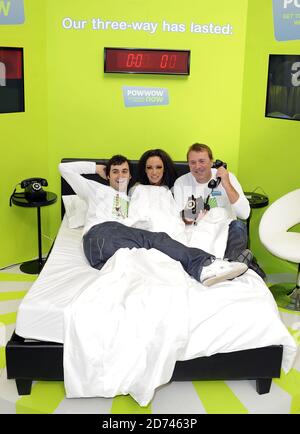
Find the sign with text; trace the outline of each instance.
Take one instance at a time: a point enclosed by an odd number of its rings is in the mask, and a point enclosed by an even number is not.
[[[274,26],[275,36],[276,40],[280,41],[295,40],[300,40],[300,0],[273,0],[273,6]]]
[[[23,24],[25,20],[24,9],[24,0],[0,0],[0,25],[10,25]]]
[[[126,107],[144,106],[163,105],[168,105],[169,103],[168,89],[164,88],[135,87],[124,86],[123,89],[124,102]]]
[[[110,31],[125,32],[123,31],[144,32],[153,35],[161,31],[167,33],[183,33],[188,32],[201,35],[219,35],[224,36],[233,35],[233,26],[229,23],[223,23],[203,22],[197,23],[193,21],[188,23],[175,23],[168,21],[165,19],[159,22],[127,20],[123,19],[122,20],[110,19],[108,20],[102,17],[83,19],[74,19],[70,17],[64,17],[61,22],[63,29],[68,30],[90,30],[102,32]]]

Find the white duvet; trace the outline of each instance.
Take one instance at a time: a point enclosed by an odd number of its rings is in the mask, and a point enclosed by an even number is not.
[[[206,251],[219,258],[223,258],[226,247],[228,234],[228,229],[231,219],[225,209],[221,208],[213,208],[195,225],[185,227],[172,194],[169,190],[163,187],[158,187],[147,185],[138,185],[134,189],[131,199],[129,209],[129,219],[135,222],[135,226],[156,232],[165,232],[173,238],[186,245],[192,247],[196,247]]]
[[[291,368],[296,352],[296,344],[279,318],[277,307],[272,296],[261,278],[250,270],[239,278],[206,288],[186,274],[180,263],[153,249],[120,249],[86,287],[64,308],[64,376],[67,397],[111,397],[121,394],[129,394],[142,406],[147,405],[152,398],[156,388],[170,380],[176,361],[211,355],[220,352],[228,352],[279,344],[284,345],[283,368],[286,372]],[[170,235],[182,237],[180,221],[170,214],[167,226],[164,219],[160,226],[159,219],[161,206],[157,200],[158,207],[147,208],[145,201],[145,213],[139,217],[156,231],[165,229]]]
[[[65,385],[68,397],[91,396],[113,397],[119,394],[129,394],[142,405],[147,405],[151,399],[156,387],[169,381],[175,362],[183,356],[189,334],[189,312],[186,276],[179,263],[171,260],[165,255],[155,250],[149,251],[142,249],[121,249],[108,262],[99,274],[99,278],[76,299],[65,311],[64,372]],[[175,280],[170,284],[170,277]],[[156,271],[159,266],[159,275]]]
[[[64,376],[67,397],[113,397],[120,394],[129,394],[142,406],[147,405],[152,398],[156,388],[170,380],[176,360],[185,360],[200,356],[207,356],[220,352],[228,352],[279,344],[284,344],[283,370],[288,371],[294,359],[296,348],[294,341],[279,318],[277,308],[268,289],[259,276],[250,270],[244,275],[230,282],[220,283],[208,289],[187,275],[179,263],[153,249],[120,249],[107,263],[98,276],[64,311]]]

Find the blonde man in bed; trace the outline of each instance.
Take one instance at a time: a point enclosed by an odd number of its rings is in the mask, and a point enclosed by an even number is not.
[[[98,170],[95,162],[84,161],[64,163],[59,164],[60,175],[67,181],[78,196],[86,202],[88,207],[83,238],[83,248],[86,257],[92,267],[100,270],[107,261],[119,248],[142,248],[149,249],[154,248],[164,253],[174,260],[179,261],[187,273],[205,286],[210,286],[222,281],[235,278],[243,274],[248,268],[244,263],[236,262],[230,262],[218,259],[214,256],[200,249],[187,247],[172,238],[164,232],[154,232],[134,227],[135,222],[128,217],[129,199],[127,192],[128,185],[131,178],[130,163],[126,157],[119,155],[115,155],[108,162],[106,172],[109,185],[108,186],[86,179],[82,174],[103,173],[101,166]]]
[[[205,144],[195,143],[189,147],[187,154],[187,160],[190,170],[190,172],[178,178],[174,184],[174,198],[182,214],[183,221],[188,225],[201,225],[207,218],[213,216],[220,227],[215,239],[214,246],[218,243],[217,235],[224,238],[219,240],[224,252],[220,256],[232,261],[244,262],[258,274],[263,278],[267,277],[263,271],[254,260],[252,252],[247,248],[248,244],[248,236],[246,224],[239,219],[245,220],[249,218],[250,212],[250,205],[236,176],[227,170],[227,165],[218,159],[214,164],[213,153],[210,147]],[[197,237],[192,245],[199,247],[203,245],[201,242],[197,242]],[[194,235],[197,235],[197,227],[196,230]],[[212,248],[211,252],[215,252]]]

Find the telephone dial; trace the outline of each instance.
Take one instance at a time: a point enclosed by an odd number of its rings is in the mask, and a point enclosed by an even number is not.
[[[37,202],[42,201],[46,199],[46,191],[44,191],[42,187],[47,186],[48,186],[48,183],[46,179],[42,178],[28,178],[30,179],[26,179],[21,182],[21,188],[25,189],[24,195],[25,193],[25,198],[30,202]]]

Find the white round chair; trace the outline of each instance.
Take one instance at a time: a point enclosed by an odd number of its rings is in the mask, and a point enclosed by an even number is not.
[[[289,297],[286,297],[287,303],[286,308],[288,309],[300,311],[300,233],[292,232],[287,231],[300,222],[300,188],[286,194],[271,204],[262,216],[259,227],[259,236],[262,243],[270,253],[282,259],[293,262],[298,264],[298,272],[296,281],[296,285]]]

